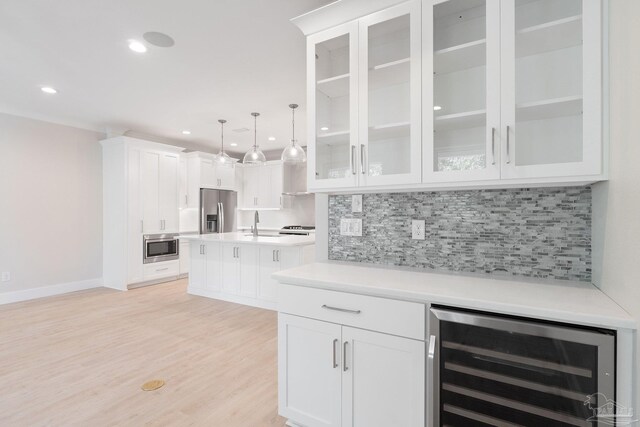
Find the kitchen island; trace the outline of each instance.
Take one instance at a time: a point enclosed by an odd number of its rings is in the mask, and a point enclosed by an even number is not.
[[[188,293],[269,309],[276,309],[278,294],[278,283],[271,277],[273,273],[313,262],[315,255],[315,236],[295,235],[280,235],[262,232],[257,238],[246,232],[232,232],[228,233],[196,235],[182,235],[178,238],[190,241],[190,267]]]

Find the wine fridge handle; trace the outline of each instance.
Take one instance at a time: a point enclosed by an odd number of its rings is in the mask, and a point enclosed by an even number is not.
[[[434,427],[434,400],[435,396],[434,389],[434,366],[435,362],[436,340],[437,339],[435,335],[431,335],[429,341],[427,364],[427,386],[426,390],[427,408],[427,427]]]

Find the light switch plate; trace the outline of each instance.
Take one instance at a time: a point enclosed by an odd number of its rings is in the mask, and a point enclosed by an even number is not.
[[[363,196],[361,195],[352,195],[352,213],[361,213],[363,208]]]
[[[412,239],[417,240],[425,240],[425,220],[412,220]]]
[[[362,237],[362,219],[356,219],[342,218],[340,222],[340,234],[343,236],[355,236]]]

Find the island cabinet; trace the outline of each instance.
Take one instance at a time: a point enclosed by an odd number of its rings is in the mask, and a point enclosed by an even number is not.
[[[294,246],[257,244],[246,241],[251,239],[246,237],[244,241],[230,242],[210,241],[199,239],[191,239],[188,293],[275,310],[278,297],[278,283],[271,278],[272,274],[281,270],[294,267],[313,260],[314,254],[314,244]]]
[[[602,74],[608,65],[603,59],[605,1],[597,0],[409,0],[383,0],[374,2],[336,2],[292,20],[307,36],[307,53],[309,188],[317,192],[426,188],[528,186],[595,182],[607,178],[606,158],[607,146],[603,125],[607,112],[602,99],[608,88]]]
[[[308,427],[353,426],[384,427],[392,426],[423,427],[425,422],[425,308],[423,304],[288,285],[280,285],[278,342],[279,414],[289,419],[290,424]]]

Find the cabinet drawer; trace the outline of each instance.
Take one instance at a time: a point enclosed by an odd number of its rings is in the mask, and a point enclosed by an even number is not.
[[[146,264],[144,267],[144,280],[152,280],[166,277],[175,276],[179,275],[179,260],[175,260],[173,261],[169,261],[157,263]]]
[[[386,333],[421,340],[425,339],[425,304],[327,290],[291,285],[281,284],[279,288],[278,311],[286,313],[364,329]]]

